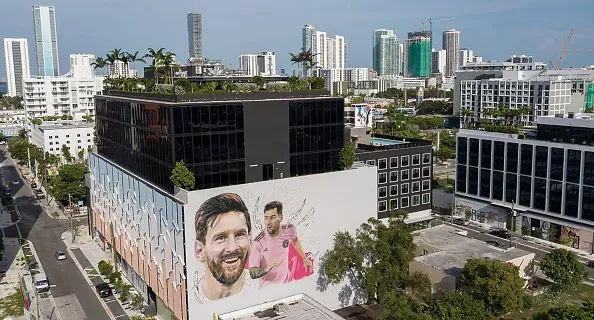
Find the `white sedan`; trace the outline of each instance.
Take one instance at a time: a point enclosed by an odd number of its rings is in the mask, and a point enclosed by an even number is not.
[[[20,183],[21,182],[17,179],[14,179],[12,182],[13,185],[19,185]]]
[[[63,260],[67,259],[67,257],[65,253],[66,252],[61,251],[57,251],[56,254],[57,261],[58,260]]]

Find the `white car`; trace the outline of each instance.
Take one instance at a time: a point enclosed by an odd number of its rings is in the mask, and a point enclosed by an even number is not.
[[[13,185],[19,185],[20,183],[21,182],[17,179],[14,179],[12,182]]]
[[[57,260],[66,260],[67,258],[66,254],[64,254],[66,253],[62,251],[58,251],[57,250],[56,255]]]

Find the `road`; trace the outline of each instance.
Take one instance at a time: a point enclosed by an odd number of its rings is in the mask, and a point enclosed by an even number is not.
[[[22,237],[32,242],[38,254],[41,263],[52,286],[51,292],[58,305],[63,320],[73,319],[104,320],[109,318],[93,291],[95,289],[88,285],[74,262],[70,259],[59,261],[54,257],[54,253],[58,250],[66,251],[66,247],[60,235],[70,227],[68,221],[53,219],[46,214],[32,193],[31,188],[21,179],[12,159],[7,158],[6,146],[0,146],[0,174],[6,182],[18,179],[21,184],[11,186],[15,205],[19,209],[22,218],[19,224],[5,229],[4,232],[7,237]],[[72,304],[82,306],[85,315],[70,313]]]

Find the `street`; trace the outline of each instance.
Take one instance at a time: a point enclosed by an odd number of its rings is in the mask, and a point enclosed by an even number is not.
[[[61,238],[62,233],[68,230],[69,224],[67,220],[59,220],[49,217],[43,210],[41,206],[33,195],[30,187],[21,178],[12,160],[8,158],[5,146],[0,146],[0,174],[7,183],[15,179],[20,180],[20,184],[11,186],[15,205],[20,210],[21,220],[17,225],[6,228],[3,231],[6,237],[19,237],[27,239],[32,242],[35,247],[42,265],[46,273],[51,286],[51,291],[63,320],[75,319],[104,320],[110,318],[93,292],[94,288],[90,287],[71,258],[59,262],[54,255],[57,250],[66,251],[66,247]],[[85,315],[74,313],[72,307],[81,305]]]

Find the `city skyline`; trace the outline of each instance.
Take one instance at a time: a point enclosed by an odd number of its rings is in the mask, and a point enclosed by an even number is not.
[[[175,7],[169,3],[155,4],[147,14],[136,18],[134,12],[139,9],[140,1],[126,2],[117,12],[97,11],[90,14],[88,5],[107,5],[107,0],[94,3],[83,1],[74,3],[64,0],[56,0],[49,4],[56,7],[61,51],[65,53],[59,63],[66,64],[69,53],[86,52],[101,55],[116,47],[124,47],[144,51],[148,47],[165,47],[183,57],[188,51],[187,23],[186,18],[188,11],[197,11],[203,15],[203,41],[206,49],[203,56],[221,59],[236,66],[238,55],[245,52],[273,51],[277,53],[279,69],[294,70],[289,61],[289,52],[298,52],[301,45],[301,29],[306,23],[332,34],[342,34],[349,43],[349,66],[370,67],[372,62],[371,51],[373,30],[381,28],[393,29],[399,39],[405,39],[407,32],[429,27],[420,23],[430,18],[453,17],[453,20],[435,23],[433,32],[438,35],[445,30],[455,28],[464,34],[459,46],[472,48],[488,59],[504,60],[511,54],[532,55],[538,61],[557,60],[570,29],[575,29],[569,52],[564,59],[564,66],[582,66],[594,63],[594,55],[590,52],[576,52],[572,50],[592,47],[594,23],[586,15],[594,9],[594,3],[576,0],[577,6],[560,7],[551,1],[505,1],[495,4],[486,3],[470,8],[458,0],[447,4],[431,1],[421,7],[415,4],[382,2],[371,8],[359,1],[347,1],[343,9],[336,11],[329,17],[327,13],[306,13],[304,9],[289,8],[286,4],[267,2],[253,6],[229,0],[193,9],[189,1],[177,0]],[[32,45],[34,41],[33,24],[30,17],[33,1],[22,1],[18,3],[3,3],[0,12],[0,30],[11,30],[1,37],[27,38]],[[225,20],[211,18],[225,5],[235,8]],[[266,36],[254,31],[243,37],[237,30],[259,30],[274,23],[275,28],[267,28]],[[336,8],[338,1],[328,0],[322,7]],[[245,19],[252,14],[264,15],[267,19]],[[441,48],[440,37],[434,37],[433,48]],[[122,23],[136,23],[134,28],[121,28]],[[393,12],[408,12],[395,20]],[[4,66],[0,66],[0,78],[5,76]],[[107,18],[111,23],[105,24]]]

